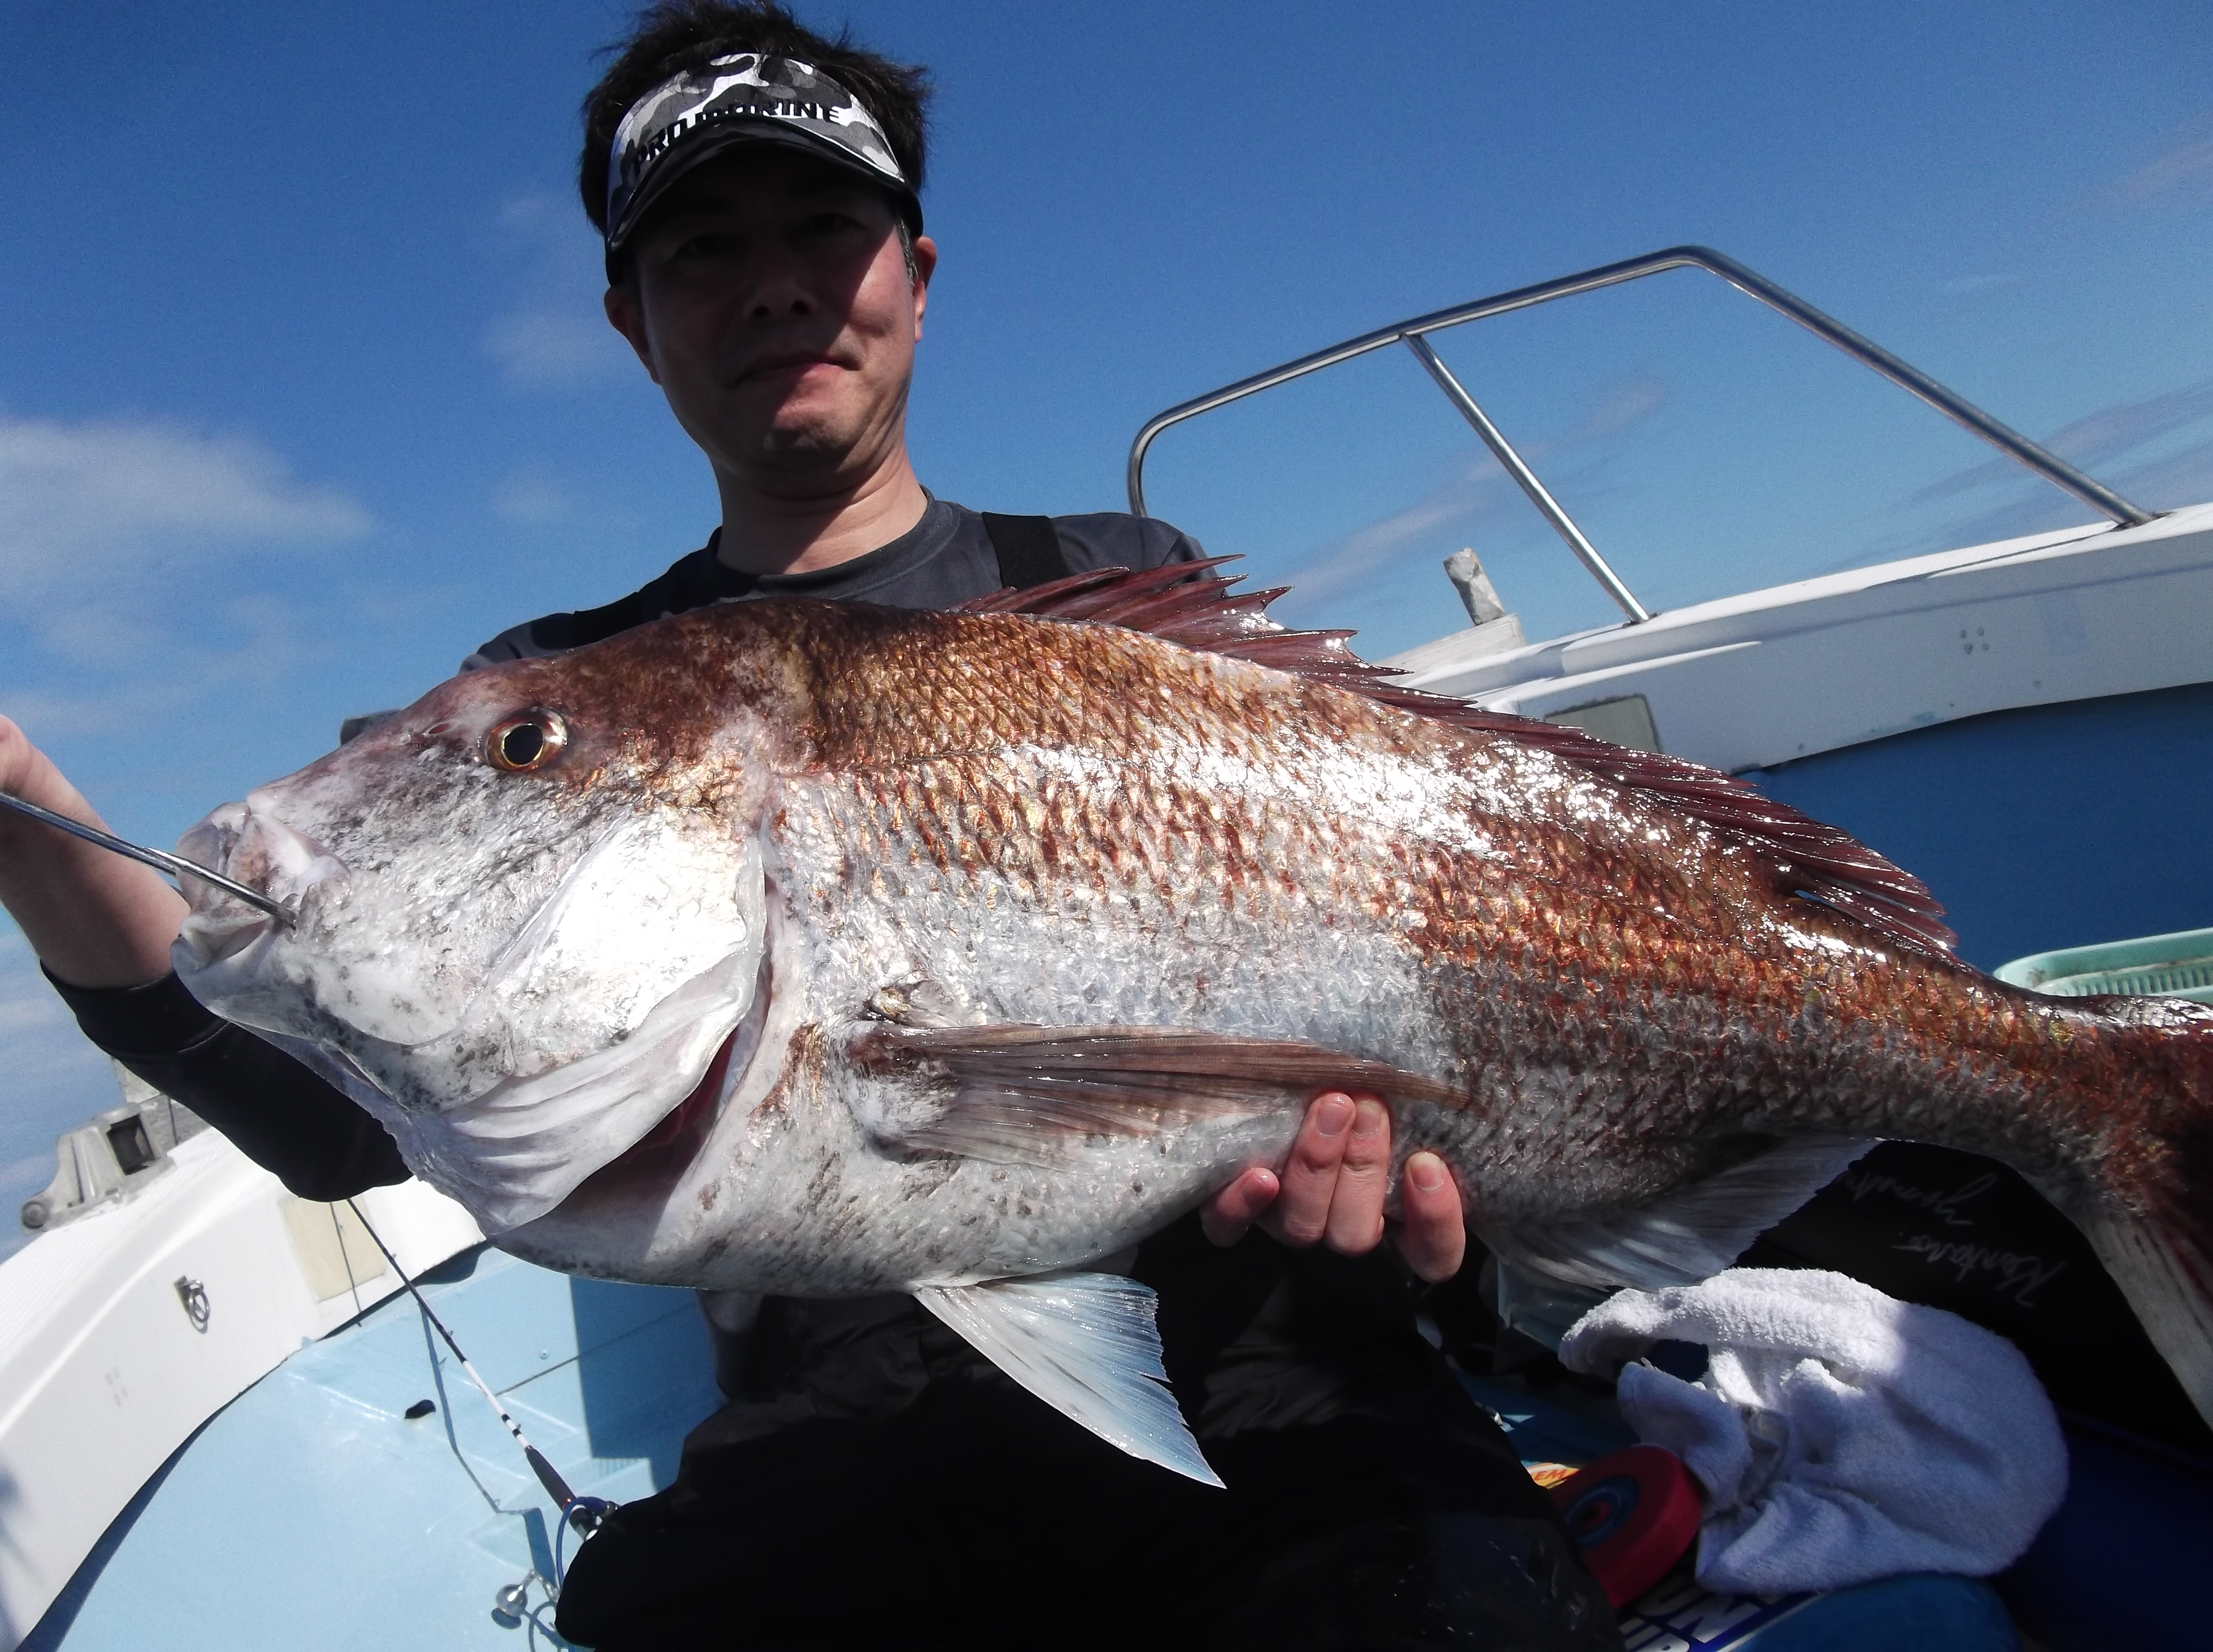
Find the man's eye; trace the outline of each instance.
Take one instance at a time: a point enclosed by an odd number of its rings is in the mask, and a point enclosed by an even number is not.
[[[729,256],[735,249],[736,238],[723,233],[706,232],[684,238],[673,251],[672,257],[680,259]]]

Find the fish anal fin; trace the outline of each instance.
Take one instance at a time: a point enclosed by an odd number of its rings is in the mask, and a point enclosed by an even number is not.
[[[1482,1236],[1501,1259],[1541,1285],[1573,1291],[1611,1291],[1628,1288],[1654,1289],[1698,1283],[1727,1268],[1762,1234],[1789,1216],[1875,1144],[1869,1139],[1819,1136],[1786,1141],[1676,1192],[1655,1203],[1589,1221],[1483,1230]]]
[[[921,1287],[912,1293],[923,1306],[962,1336],[1015,1382],[1082,1426],[1130,1454],[1209,1485],[1223,1484],[1207,1463],[1167,1385],[1155,1320],[1155,1294],[1135,1280],[1112,1273],[1060,1272],[956,1287]]]
[[[1332,1088],[1377,1094],[1388,1100],[1459,1107],[1467,1100],[1453,1088],[1388,1064],[1303,1043],[1235,1036],[1186,1027],[1053,1027],[1003,1025],[930,1029],[873,1027],[853,1041],[850,1057],[862,1070],[918,1079],[932,1106],[897,1119],[867,1120],[874,1134],[905,1148],[1029,1165],[1058,1165],[1088,1137],[1153,1137],[1204,1118],[1235,1118],[1301,1107],[1310,1095]]]

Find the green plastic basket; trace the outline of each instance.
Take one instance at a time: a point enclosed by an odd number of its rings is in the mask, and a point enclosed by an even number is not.
[[[2107,994],[2179,997],[2213,1004],[2213,929],[2203,929],[2049,952],[2014,960],[1993,972],[1998,979],[2048,994],[2071,997]]]

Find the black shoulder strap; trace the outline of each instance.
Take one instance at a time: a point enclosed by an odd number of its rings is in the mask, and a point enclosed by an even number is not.
[[[982,514],[982,519],[996,554],[1002,587],[1026,590],[1070,576],[1073,572],[1063,551],[1057,530],[1051,517]]]

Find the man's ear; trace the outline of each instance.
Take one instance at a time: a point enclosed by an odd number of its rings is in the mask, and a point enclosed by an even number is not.
[[[626,284],[609,285],[603,296],[603,309],[611,325],[626,339],[655,384],[661,383],[651,352],[649,334],[634,289]]]
[[[923,322],[927,303],[927,290],[937,262],[938,250],[933,240],[926,235],[915,237],[911,244],[914,271],[913,291],[914,295],[915,338],[919,341],[923,333]]]

